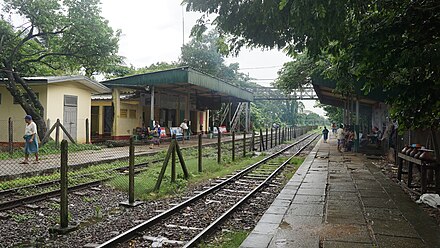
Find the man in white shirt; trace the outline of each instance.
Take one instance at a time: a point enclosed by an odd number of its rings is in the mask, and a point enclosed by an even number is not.
[[[180,126],[181,130],[182,128],[183,138],[182,142],[183,144],[185,139],[189,139],[189,134],[188,132],[189,126],[188,128],[187,121],[188,123],[187,119],[184,119]],[[187,135],[188,137],[186,137]]]
[[[25,140],[25,150],[24,148],[25,156],[25,160],[21,163],[24,164],[28,164],[29,162],[29,155],[31,154],[35,154],[35,160],[34,164],[39,162],[38,153],[38,143],[37,139],[38,139],[37,131],[37,127],[35,123],[32,119],[32,116],[26,114],[25,119],[26,125],[25,130],[25,134],[23,137]]]
[[[338,141],[338,149],[341,153],[342,151],[343,146],[344,148],[345,140],[345,134],[342,123],[338,129],[337,128],[336,134]]]

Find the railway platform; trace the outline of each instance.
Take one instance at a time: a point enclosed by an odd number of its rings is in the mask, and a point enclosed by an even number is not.
[[[240,247],[246,248],[273,247],[306,247],[341,248],[348,247],[352,248],[383,247],[440,247],[440,228],[430,216],[420,207],[410,199],[399,186],[388,178],[362,154],[346,153],[338,152],[335,138],[331,136],[328,144],[319,142],[274,201],[271,206],[262,217],[257,225]]]

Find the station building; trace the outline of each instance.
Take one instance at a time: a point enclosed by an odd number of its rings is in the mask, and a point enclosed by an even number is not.
[[[248,103],[254,100],[252,93],[215,77],[188,67],[180,67],[172,69],[141,74],[103,81],[102,84],[111,89],[111,93],[93,95],[91,107],[91,128],[92,140],[117,140],[126,139],[135,134],[136,129],[144,127],[153,127],[153,122],[158,122],[161,127],[178,127],[183,120],[188,119],[192,133],[207,132],[212,126],[210,111],[220,109],[223,103]]]
[[[48,129],[59,119],[71,136],[79,143],[86,143],[86,119],[89,119],[91,115],[91,99],[93,94],[102,94],[110,92],[110,89],[95,81],[83,76],[50,76],[46,77],[28,77],[24,78],[36,94],[44,108],[44,116]],[[23,137],[25,126],[24,118],[26,114],[18,102],[15,101],[4,84],[0,82],[0,144],[8,144],[9,140],[10,126],[11,122],[12,131],[12,142],[20,144],[24,142]],[[54,139],[55,132],[51,135]]]
[[[384,103],[388,93],[385,92],[378,89],[374,89],[366,95],[361,89],[363,87],[359,84],[354,83],[353,87],[354,91],[351,95],[347,96],[336,92],[336,81],[324,79],[321,77],[314,77],[312,80],[313,87],[321,103],[324,104],[339,107],[343,109],[344,119],[344,124],[354,125],[358,125],[360,130],[367,132],[374,127],[378,127],[380,129],[386,128],[387,124],[391,121],[389,117],[389,106]]]

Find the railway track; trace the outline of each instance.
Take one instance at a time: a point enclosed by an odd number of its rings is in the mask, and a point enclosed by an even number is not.
[[[59,187],[60,179],[42,182],[0,191],[0,211],[12,209],[24,205],[46,200],[60,195]],[[71,192],[84,189],[89,187],[98,185],[105,181],[109,180],[128,170],[128,166],[124,165],[119,167],[104,170],[97,172],[85,174],[81,174],[76,176],[70,177],[70,180],[79,179],[82,181],[71,186],[69,186],[69,192]],[[151,164],[163,162],[163,159],[159,159],[151,161],[135,164],[135,173],[143,172]],[[243,151],[243,147],[241,143],[236,144],[236,153],[239,153]],[[223,148],[227,151],[231,150],[228,146],[231,141],[230,140],[223,142]],[[249,137],[246,142],[247,150],[251,143],[251,139]],[[206,144],[205,147],[210,147],[215,146],[218,144]],[[94,179],[97,175],[101,175],[98,179]],[[237,142],[243,140],[237,138]],[[92,166],[99,166],[99,164],[95,164]]]
[[[230,177],[224,180],[220,180],[213,186],[175,206],[104,242],[96,247],[115,247],[119,245],[121,247],[150,247],[156,245],[166,246],[193,247],[199,243],[211,233],[244,203],[252,197],[255,193],[260,191],[264,188],[288,165],[290,160],[298,154],[320,136],[316,134],[310,134],[290,145],[252,165]],[[294,154],[289,156],[282,162],[277,161],[277,158],[289,151],[294,149]]]
[[[28,185],[11,189],[0,191],[0,211],[11,209],[16,207],[41,201],[54,197],[59,196],[60,194],[59,186],[60,180],[53,180],[51,181]],[[129,167],[125,166],[105,170],[95,173],[83,174],[71,179],[79,178],[86,182],[70,186],[68,190],[71,192],[98,185],[103,182],[111,179],[118,175],[118,173],[122,173]],[[135,165],[135,173],[138,173],[146,169],[149,165],[163,161],[164,160],[155,160],[152,161],[141,163]],[[37,190],[42,193],[31,194],[23,197],[23,191],[31,191],[33,190]],[[103,177],[97,180],[93,178],[99,174]]]

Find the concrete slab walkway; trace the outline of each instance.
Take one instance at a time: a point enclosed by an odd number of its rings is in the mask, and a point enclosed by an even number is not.
[[[387,178],[384,174],[361,154],[341,153],[336,150],[336,140],[332,136],[328,143],[319,143],[308,156],[295,174],[260,220],[255,228],[240,247],[246,248],[273,247],[312,247],[337,248],[390,247],[403,247],[407,248],[418,247],[440,247],[440,229],[436,222],[405,194],[400,187]]]

